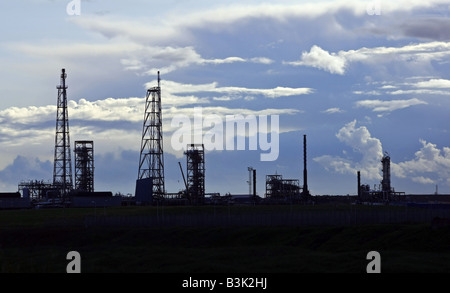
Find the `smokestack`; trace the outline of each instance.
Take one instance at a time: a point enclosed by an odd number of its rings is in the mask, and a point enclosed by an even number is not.
[[[257,170],[253,169],[253,195],[255,199],[256,197],[256,171]]]
[[[157,75],[158,88],[159,86],[160,88],[160,73],[158,70]]]
[[[362,197],[361,196],[361,178],[360,171],[357,171],[357,184],[358,198]]]
[[[303,140],[303,145],[304,151],[303,149],[304,161],[303,180],[303,194],[307,195],[309,194],[307,182],[307,150],[306,152],[307,146],[306,139],[306,135],[304,135]]]

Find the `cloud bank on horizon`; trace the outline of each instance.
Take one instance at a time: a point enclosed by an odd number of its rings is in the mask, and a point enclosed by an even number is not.
[[[412,193],[433,192],[437,184],[442,193],[450,193],[450,140],[448,111],[450,107],[450,32],[450,1],[280,1],[274,2],[248,1],[245,5],[237,1],[191,1],[158,3],[153,1],[81,1],[80,16],[67,15],[65,7],[70,1],[39,1],[28,3],[27,9],[15,2],[2,3],[0,25],[9,28],[0,39],[1,62],[0,83],[3,97],[0,111],[0,190],[15,190],[20,180],[51,179],[57,92],[55,88],[61,68],[66,68],[67,74],[71,139],[95,139],[96,173],[96,188],[133,194],[136,177],[146,89],[156,85],[156,72],[161,72],[167,185],[171,193],[182,187],[177,162],[184,158],[170,146],[171,135],[177,130],[169,123],[176,114],[193,115],[195,107],[202,107],[203,112],[223,117],[231,114],[254,115],[280,115],[280,155],[275,162],[261,162],[253,151],[212,151],[207,153],[207,191],[244,193],[247,189],[247,165],[258,170],[258,193],[263,197],[265,176],[277,172],[286,177],[301,178],[301,135],[308,134],[310,187],[313,194],[355,194],[356,171],[360,171],[364,180],[371,184],[379,183],[381,176],[381,157],[386,150],[392,158],[392,184],[397,190]],[[369,13],[368,9],[375,4],[380,13]],[[25,17],[29,22],[18,22]]]

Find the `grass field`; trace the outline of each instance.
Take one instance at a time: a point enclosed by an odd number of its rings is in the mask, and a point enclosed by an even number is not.
[[[354,212],[370,212],[374,209],[393,211],[400,209],[395,207],[301,206],[289,206],[271,207],[265,206],[235,207],[138,207],[30,210],[0,210],[0,272],[22,272],[26,273],[43,272],[65,273],[68,262],[65,255],[73,249],[81,254],[81,272],[172,273],[307,273],[311,272],[330,273],[341,272],[364,273],[369,260],[365,260],[368,252],[374,250],[381,254],[381,272],[421,272],[425,273],[450,272],[450,227],[432,229],[429,221],[413,223],[403,222],[377,224],[325,225],[248,225],[244,223],[229,225],[135,225],[86,225],[86,219],[114,217],[124,218],[145,216],[150,218],[163,219],[180,216],[218,215],[225,218],[257,213],[269,216],[272,212],[291,214],[312,212],[316,213],[333,214],[340,210],[350,215]]]

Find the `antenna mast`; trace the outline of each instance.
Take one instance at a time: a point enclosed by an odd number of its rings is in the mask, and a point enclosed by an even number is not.
[[[69,192],[73,190],[72,167],[71,160],[68,113],[67,106],[67,86],[65,82],[67,75],[63,67],[61,75],[61,82],[59,86],[57,86],[58,91],[57,110],[55,145],[54,161],[53,184],[60,192],[61,197],[67,196]]]

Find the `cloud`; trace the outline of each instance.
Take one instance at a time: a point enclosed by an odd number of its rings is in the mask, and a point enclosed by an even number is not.
[[[184,84],[167,80],[162,80],[161,85],[163,92],[162,96],[163,102],[163,106],[169,113],[171,107],[176,107],[211,103],[207,97],[202,98],[194,95],[180,95],[182,94],[207,93],[216,93],[225,94],[235,98],[245,98],[249,95],[261,95],[268,98],[274,98],[307,94],[311,93],[315,90],[308,88],[300,88],[278,87],[270,89],[255,89],[240,87],[218,87],[216,82],[212,83],[195,85],[191,84]],[[69,120],[98,121],[106,121],[110,122],[117,121],[140,122],[143,118],[145,98],[133,97],[128,98],[109,98],[92,101],[82,98],[77,101],[73,100],[68,100]],[[56,117],[56,106],[52,105],[45,106],[11,107],[0,111],[0,124],[6,125],[17,124],[29,125],[35,123],[41,123],[47,121],[53,122]],[[237,109],[224,110],[228,108],[215,107],[215,111],[220,110],[219,113],[232,112]],[[245,109],[238,109],[244,113],[255,113],[263,111],[253,111]],[[151,82],[145,85],[149,87],[154,86],[155,82]],[[3,128],[1,131],[5,132],[9,128]],[[275,108],[271,112],[279,112]],[[228,100],[226,97],[221,100]],[[212,108],[203,108],[207,110]]]
[[[412,64],[416,65],[433,61],[439,61],[450,56],[450,42],[430,42],[426,43],[412,44],[401,47],[380,47],[368,48],[364,47],[356,50],[340,51],[336,53],[330,53],[316,45],[312,46],[309,52],[303,52],[299,61],[283,62],[285,64],[296,66],[306,66],[313,67],[324,70],[333,74],[344,75],[350,63],[358,62],[366,64],[384,64],[392,62],[401,62],[405,64]]]
[[[261,57],[254,57],[250,59],[250,62],[256,63],[269,65],[270,64],[274,63],[274,60],[270,59],[271,58]]]
[[[206,65],[211,64],[215,65],[248,62],[266,64],[271,64],[273,60],[263,57],[256,57],[248,59],[234,56],[223,58],[218,58],[208,59],[204,58],[191,46],[154,46],[138,44],[121,40],[113,42],[100,44],[94,43],[90,43],[50,44],[40,45],[24,43],[10,43],[5,46],[11,51],[18,51],[34,57],[39,56],[39,57],[55,59],[60,61],[69,61],[74,59],[90,67],[94,64],[108,64],[122,65],[124,70],[136,71],[140,74],[149,75],[156,75],[157,71],[168,73],[176,70],[194,65]]]
[[[419,38],[429,39],[436,40],[450,40],[450,31],[446,28],[450,27],[450,21],[447,14],[447,18],[439,17],[427,17],[415,19],[408,19],[399,24],[398,28],[407,36]],[[446,7],[447,13],[449,7]],[[445,10],[445,6],[441,8]]]
[[[219,2],[208,4],[208,8],[198,9],[178,9],[184,14],[172,13],[154,15],[149,19],[133,15],[133,18],[103,17],[85,14],[82,18],[72,18],[70,21],[86,29],[97,33],[109,39],[127,38],[135,42],[148,45],[174,43],[193,43],[198,39],[197,31],[217,33],[239,31],[243,27],[253,21],[267,23],[288,24],[300,19],[310,21],[328,19],[321,24],[342,31],[346,29],[355,33],[354,28],[359,26],[366,28],[358,33],[382,33],[406,36],[423,37],[431,39],[445,39],[448,35],[445,28],[449,27],[445,15],[440,15],[435,11],[449,11],[442,1],[399,1],[382,3],[382,17],[367,18],[367,1],[321,1],[301,3],[235,3],[227,2],[226,4]],[[270,26],[261,26],[266,32]],[[345,15],[345,22],[339,17]]]
[[[431,95],[437,95],[446,96],[450,94],[450,80],[438,78],[430,78],[430,76],[415,76],[404,78],[402,82],[381,82],[382,86],[378,86],[377,90],[354,90],[352,94],[377,96],[384,95],[423,95],[427,97]],[[366,86],[376,85],[380,82],[371,82],[366,84]],[[397,100],[402,101],[418,102],[413,99],[408,100]]]
[[[40,122],[44,121],[49,120],[50,116],[53,115],[53,119],[56,119],[56,106],[49,105],[45,106],[38,107],[34,106],[24,107],[11,107],[0,111],[0,123],[9,122],[7,123],[12,123],[27,124],[36,122]]]
[[[410,107],[415,105],[426,104],[428,104],[424,101],[415,98],[411,99],[405,100],[393,100],[389,101],[375,100],[364,100],[356,102],[356,106],[359,107],[363,107],[371,109],[375,112],[389,112]]]
[[[344,111],[337,107],[333,108],[330,108],[326,110],[320,112],[327,114],[341,113],[345,112]]]
[[[435,143],[433,144],[424,140],[419,140],[422,145],[419,151],[416,152],[412,160],[396,163],[391,163],[392,173],[396,176],[402,178],[411,177],[416,182],[424,184],[433,184],[441,182],[450,185],[449,177],[450,179],[450,147],[444,147],[440,150]]]
[[[393,89],[397,88],[397,86],[391,85],[384,85],[379,88],[381,89]]]
[[[426,88],[450,88],[450,80],[444,79],[429,79],[431,80],[418,82],[412,86],[415,86],[413,87]]]
[[[52,163],[49,161],[42,161],[38,158],[29,158],[21,155],[17,155],[13,162],[2,170],[0,170],[0,186],[1,190],[17,191],[19,182],[24,181],[35,180],[39,180],[48,181],[52,175]]]
[[[382,145],[379,139],[372,137],[367,128],[363,126],[356,128],[356,120],[347,124],[339,130],[336,136],[340,141],[353,148],[353,151],[362,155],[361,161],[356,162],[349,158],[345,158],[338,156],[325,155],[312,159],[316,162],[320,164],[328,171],[344,174],[356,174],[356,171],[361,171],[362,176],[371,179],[382,179],[380,174],[381,168],[380,161],[383,155]],[[422,184],[433,184],[442,183],[450,186],[450,147],[437,148],[437,145],[420,139],[422,146],[414,155],[414,159],[397,163],[391,160],[391,167],[392,175],[401,178],[408,178],[415,182]]]
[[[165,92],[172,94],[201,93],[207,92],[241,96],[246,95],[262,95],[268,98],[275,98],[291,96],[310,94],[314,92],[314,89],[310,88],[297,88],[283,87],[279,86],[275,88],[269,89],[257,89],[241,87],[219,87],[217,82],[206,84],[192,85],[194,84],[183,84],[171,81],[162,81],[161,87],[165,86],[164,87]],[[146,87],[150,87],[155,84],[155,80],[146,84]]]
[[[382,145],[379,139],[372,137],[368,129],[363,126],[356,128],[356,119],[340,129],[336,135],[337,139],[346,145],[351,147],[353,151],[363,156],[359,162],[337,156],[324,155],[313,159],[316,162],[322,165],[326,170],[330,170],[342,174],[356,174],[357,171],[361,171],[362,176],[371,179],[381,179],[380,170],[380,161],[383,155],[382,149]]]
[[[394,91],[386,92],[386,94],[393,95],[409,95],[413,94],[418,95],[446,95],[450,94],[450,91],[437,90],[425,89],[419,89],[415,90],[398,90]]]
[[[380,95],[382,94],[378,91],[372,90],[374,91],[353,91],[354,94],[363,95]]]
[[[82,139],[95,139],[96,148],[103,153],[109,152],[114,153],[125,150],[129,150],[131,146],[140,144],[142,125],[144,116],[145,98],[130,97],[132,98],[110,98],[93,101],[82,99],[76,101],[68,100],[68,109],[71,141]],[[54,141],[56,106],[41,106],[39,107],[13,107],[0,111],[0,146],[5,156],[1,157],[0,166],[7,166],[10,162],[10,156],[18,153],[26,153],[28,148],[32,145],[36,156],[50,158],[54,155],[47,150],[52,149]],[[178,115],[184,115],[193,120],[194,106],[202,102],[207,103],[202,99],[191,95],[185,96],[179,96],[170,93],[170,87],[168,87],[169,93],[164,90],[163,99],[163,131],[166,141],[170,141],[170,135],[177,129],[171,126],[170,120]],[[234,115],[238,113],[242,115],[292,115],[302,112],[298,109],[280,108],[268,108],[256,110],[241,108],[233,108],[214,106],[201,107],[204,116],[213,115],[224,119],[228,115]],[[188,92],[193,89],[197,91],[203,89],[214,88],[214,84],[198,85],[187,85],[177,84]],[[166,152],[180,155],[175,151],[166,145]],[[262,89],[262,94],[271,96]],[[246,89],[237,88],[239,93]],[[223,92],[234,92],[228,89]]]
[[[149,21],[145,19],[138,20],[113,17],[103,17],[86,15],[81,18],[73,18],[69,20],[83,28],[100,34],[109,39],[116,39],[127,38],[134,42],[148,45],[174,43],[193,43],[196,38],[195,32],[199,30],[217,33],[223,31],[231,31],[237,29],[238,25],[252,20],[263,21],[275,21],[281,23],[285,23],[289,20],[305,17],[309,18],[318,17],[328,13],[332,14],[339,10],[350,10],[360,14],[365,13],[365,5],[356,1],[350,3],[344,1],[339,3],[288,4],[259,4],[255,5],[241,4],[220,5],[208,4],[208,8],[186,13],[165,15],[163,21]]]
[[[330,53],[322,49],[318,46],[314,45],[310,50],[310,52],[303,51],[300,61],[286,62],[283,63],[295,66],[306,66],[313,67],[324,70],[333,74],[338,74],[343,75],[345,72],[345,68],[347,64],[347,60],[345,58],[334,53]]]
[[[412,177],[412,181],[423,184],[433,184],[436,182],[433,179],[424,177],[423,176],[419,176],[417,177]]]

